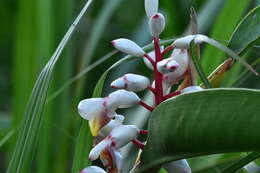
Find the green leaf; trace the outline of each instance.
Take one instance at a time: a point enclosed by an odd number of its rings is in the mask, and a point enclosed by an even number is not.
[[[243,18],[234,31],[229,42],[229,43],[228,47],[234,51],[234,52],[239,53],[243,51],[249,45],[257,39],[259,38],[260,34],[260,20],[258,20],[260,17],[260,6],[258,6],[252,10]]]
[[[232,173],[236,171],[249,163],[254,160],[260,157],[260,152],[253,152],[243,158],[228,166],[228,167],[221,171],[221,173]]]
[[[185,94],[176,97],[166,101],[157,107],[152,114],[149,123],[149,130],[148,143],[143,152],[141,163],[142,163],[140,171],[146,171],[154,167],[173,160],[217,153],[252,151],[260,149],[260,131],[259,127],[260,119],[260,106],[257,104],[260,97],[260,90],[238,89],[209,89],[203,91]]]
[[[44,109],[44,105],[46,100],[48,89],[51,79],[52,74],[54,67],[60,56],[65,46],[79,22],[82,17],[85,13],[93,0],[88,0],[85,5],[61,41],[59,45],[53,55],[49,61],[43,69],[40,74],[33,89],[31,96],[28,102],[25,114],[22,123],[16,146],[7,170],[8,173],[19,173],[24,171],[26,166],[30,165],[34,150],[37,143],[38,136],[41,123],[43,118],[42,115]]]

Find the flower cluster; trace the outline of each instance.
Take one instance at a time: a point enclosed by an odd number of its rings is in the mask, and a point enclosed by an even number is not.
[[[145,144],[137,139],[139,135],[146,135],[149,131],[140,129],[134,125],[123,125],[124,116],[117,114],[116,110],[123,108],[128,108],[133,106],[140,105],[152,112],[154,108],[165,100],[180,94],[194,91],[203,90],[198,86],[193,86],[189,83],[175,91],[171,92],[172,86],[178,83],[190,74],[190,68],[191,62],[188,49],[189,45],[192,40],[198,45],[205,36],[201,35],[191,35],[176,40],[169,46],[165,48],[161,46],[159,37],[165,27],[165,19],[162,13],[158,13],[158,0],[145,0],[145,10],[149,20],[149,27],[151,35],[153,38],[154,51],[146,53],[141,47],[131,40],[123,38],[117,39],[112,41],[112,45],[121,52],[134,56],[143,58],[145,65],[153,71],[155,81],[151,82],[147,77],[136,74],[126,74],[111,83],[111,87],[118,90],[103,98],[93,98],[82,100],[78,106],[78,110],[81,117],[89,121],[91,132],[95,139],[95,145],[89,154],[89,159],[93,161],[100,158],[107,171],[95,166],[91,166],[84,169],[81,173],[121,173],[123,166],[123,158],[121,154],[120,149],[131,142],[142,150]],[[191,172],[190,168],[186,160],[172,162],[165,165],[165,168],[170,172],[183,173],[187,173]],[[146,90],[150,90],[154,96],[154,104],[151,106],[142,101],[135,92]],[[165,57],[171,50],[172,52],[169,57]]]

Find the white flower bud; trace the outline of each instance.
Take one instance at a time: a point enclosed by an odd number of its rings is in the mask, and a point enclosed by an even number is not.
[[[181,159],[183,160],[174,161],[163,165],[164,168],[170,173],[191,173],[191,169],[188,163],[185,159]]]
[[[113,141],[109,138],[106,138],[100,142],[93,148],[92,149],[89,154],[89,160],[93,161],[99,158],[100,155],[102,151],[108,147],[110,147],[112,142]]]
[[[103,98],[89,98],[91,99],[87,99],[80,101],[80,103],[78,105],[78,110],[81,117],[85,119],[90,120],[96,117],[101,116],[105,111],[108,117],[113,117],[115,114],[115,109],[108,110],[106,106],[107,99]]]
[[[174,58],[169,58],[165,59],[157,63],[157,68],[160,73],[165,74],[171,72],[172,72],[178,68],[179,66],[179,64],[174,60],[172,59]]]
[[[102,169],[102,168],[95,166],[90,166],[88,167],[87,167],[80,171],[80,173],[105,173],[107,172]]]
[[[154,70],[153,66],[149,60],[146,59],[148,58],[143,58],[143,60],[145,64],[149,69]],[[155,61],[155,51],[152,51],[147,54]],[[164,49],[164,46],[162,46],[160,47],[161,51]]]
[[[165,74],[164,79],[165,82],[171,84],[175,83],[176,81],[180,80],[180,78],[184,75],[188,68],[189,64],[189,60],[188,51],[184,49],[174,49],[171,56],[173,60],[175,60],[179,65],[179,67],[175,70],[172,72]]]
[[[112,43],[115,48],[127,54],[138,57],[142,57],[145,53],[141,47],[134,42],[128,39],[121,38],[119,39],[113,40]]]
[[[133,92],[131,92],[124,90],[118,90],[112,93],[108,96],[110,101],[109,100],[110,104],[110,105],[115,106],[118,108],[128,108],[133,106],[139,103],[140,102],[140,98]]]
[[[158,0],[145,0],[145,9],[146,13],[149,18],[155,14],[157,13],[158,9]]]
[[[194,43],[197,44],[201,44],[203,41],[208,39],[208,37],[204,35],[198,34],[196,35],[189,35],[175,40],[172,45],[176,48],[181,49],[189,49],[190,44],[193,39],[194,41]]]
[[[120,115],[115,115],[115,119],[110,120],[110,122],[100,129],[98,136],[104,138],[109,135],[109,134],[112,130],[113,129],[118,126],[122,125],[122,124],[124,120],[124,116]]]
[[[115,147],[116,148],[120,148],[124,146],[130,142],[131,140],[135,139],[138,135],[140,130],[135,126],[133,125],[123,125],[116,127],[111,131],[110,135],[113,140]]]
[[[122,77],[112,82],[111,85],[112,88],[123,89],[130,91],[141,91],[147,88],[150,84],[150,82],[148,78],[140,75],[132,74],[127,74]]]
[[[181,89],[181,93],[189,93],[203,90],[204,89],[199,86],[190,86],[188,87],[187,87],[182,90]]]
[[[153,37],[158,38],[162,31],[164,30],[165,26],[165,20],[164,16],[160,13],[158,13],[154,15],[150,18],[149,22],[149,26],[150,32]]]

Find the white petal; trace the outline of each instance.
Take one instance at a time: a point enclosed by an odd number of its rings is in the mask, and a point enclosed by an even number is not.
[[[123,166],[123,157],[119,150],[118,150],[114,148],[112,148],[113,154],[113,159],[116,165],[116,167],[118,171],[118,173],[121,173]]]
[[[147,88],[150,84],[150,82],[148,78],[141,75],[131,74],[129,73],[118,79],[112,82],[111,85],[114,88],[120,89],[124,89],[130,91],[141,91]]]
[[[158,0],[145,0],[145,9],[146,13],[149,18],[155,14],[157,13],[158,9]]]
[[[89,159],[92,161],[96,160],[96,158],[97,160],[100,154],[105,148],[110,147],[111,143],[111,140],[106,138],[106,139],[103,140],[99,143],[93,148],[92,149],[89,154]]]
[[[195,35],[187,35],[189,36],[182,37],[178,39],[177,39],[173,42],[173,46],[178,49],[189,49],[189,46],[191,42],[195,37]]]
[[[128,39],[121,38],[119,39],[113,40],[112,43],[115,48],[127,54],[129,54],[133,56],[142,57],[145,53],[141,47],[139,46],[134,42]]]
[[[98,135],[100,138],[104,138],[108,136],[112,130],[113,129],[118,126],[122,125],[122,124],[124,120],[124,116],[120,115],[116,115],[114,121],[113,119],[101,129],[100,130]]]
[[[181,89],[181,93],[189,93],[203,90],[204,89],[199,86],[189,86],[191,87],[187,87],[182,90]]]
[[[133,125],[122,125],[117,127],[116,127],[111,131],[110,136],[114,139],[116,148],[120,148],[124,146],[130,142],[131,140],[135,139],[138,135],[140,130],[135,126]]]
[[[157,63],[157,68],[160,73],[164,74],[175,71],[179,66],[179,64],[174,60],[172,59],[174,58],[169,58],[165,59]]]
[[[103,98],[89,98],[91,99],[87,99],[80,101],[80,103],[78,105],[78,110],[81,117],[85,119],[89,120],[93,118],[101,115],[105,110],[105,108],[103,104],[104,100]]]
[[[162,31],[164,30],[165,26],[165,20],[164,16],[160,13],[158,13],[154,15],[150,18],[149,22],[149,26],[150,32],[152,36],[158,38]]]
[[[163,165],[164,168],[170,173],[191,173],[191,167],[190,169],[189,165],[185,159],[181,159],[183,160],[174,161]]]
[[[188,51],[184,49],[183,50],[179,49],[174,49],[174,50],[171,56],[179,65],[179,67],[174,70],[174,71],[167,74],[164,77],[165,82],[171,84],[169,83],[173,83],[181,77],[182,77],[187,70],[189,65],[189,60]]]
[[[95,166],[91,166],[87,167],[81,171],[79,172],[82,173],[105,173],[107,172],[102,169],[102,168]]]
[[[140,98],[133,92],[128,91],[124,90],[117,90],[109,95],[109,102],[111,106],[114,106],[118,108],[128,108],[137,104],[140,102]]]

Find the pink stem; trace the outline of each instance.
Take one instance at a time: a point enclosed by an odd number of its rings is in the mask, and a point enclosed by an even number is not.
[[[155,93],[156,91],[155,97],[155,101],[156,105],[159,105],[163,100],[163,88],[162,86],[163,76],[158,70],[156,64],[155,66],[154,71],[155,87]],[[159,38],[154,38],[154,42],[155,58],[155,63],[157,64],[158,62],[162,60],[162,56],[159,43]]]
[[[170,50],[174,48],[175,47],[171,45],[167,47],[162,51],[162,53],[160,54],[164,55],[170,51]]]
[[[169,94],[164,96],[164,100],[165,100],[178,95],[181,94],[181,91],[176,91],[174,92],[173,92]]]
[[[147,54],[144,54],[144,57],[153,65],[154,69],[156,65],[154,60]]]
[[[135,144],[138,148],[143,149],[145,145],[140,141],[136,139],[134,139],[133,138],[132,143]]]
[[[147,135],[148,134],[148,130],[140,130],[139,134],[143,135]]]
[[[150,86],[149,85],[148,89],[155,94],[156,94],[155,89],[156,88],[154,88]]]
[[[142,101],[140,101],[139,104],[151,112],[152,112],[154,108],[148,105]]]

